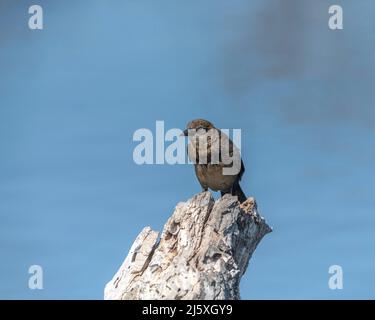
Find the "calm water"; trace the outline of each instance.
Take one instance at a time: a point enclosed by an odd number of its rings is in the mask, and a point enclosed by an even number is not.
[[[375,64],[374,57],[375,3],[371,1],[340,1],[344,9],[344,31],[331,31],[327,26],[329,4],[325,1],[218,0],[198,1],[66,1],[62,2],[38,1],[44,8],[44,31],[31,31],[27,27],[29,1],[0,0],[0,298],[102,299],[104,284],[111,278],[125,257],[134,239],[145,225],[160,230],[178,202],[189,198],[201,190],[189,165],[159,165],[137,166],[132,159],[134,130],[141,128],[154,129],[156,120],[165,120],[166,129],[184,126],[191,119],[201,117],[209,119],[221,128],[242,128],[242,149],[246,170],[242,184],[246,194],[256,196],[260,210],[274,230],[259,246],[241,283],[243,299],[277,298],[375,298],[374,283],[375,254],[374,215]],[[42,265],[44,273],[44,290],[28,289],[28,267],[34,264]],[[328,289],[328,267],[335,264],[342,266],[344,273],[344,290]]]

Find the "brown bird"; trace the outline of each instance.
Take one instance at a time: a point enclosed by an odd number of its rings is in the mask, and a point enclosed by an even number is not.
[[[222,195],[229,193],[237,196],[240,203],[244,202],[247,199],[240,186],[239,182],[245,170],[239,150],[233,143],[225,133],[218,129],[210,122],[203,119],[197,119],[188,123],[182,135],[188,136],[190,141],[187,148],[189,158],[193,163],[195,167],[195,172],[204,192],[209,188],[215,191],[220,191]]]

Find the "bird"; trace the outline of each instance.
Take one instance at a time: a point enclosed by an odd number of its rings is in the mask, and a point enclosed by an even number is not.
[[[239,150],[228,136],[223,132],[215,127],[210,121],[203,119],[196,119],[189,122],[181,135],[189,138],[189,142],[187,147],[187,151],[190,161],[194,164],[196,176],[204,192],[210,189],[214,191],[220,191],[222,196],[228,193],[238,197],[240,203],[244,202],[247,198],[241,188],[239,183],[245,171],[245,168]]]

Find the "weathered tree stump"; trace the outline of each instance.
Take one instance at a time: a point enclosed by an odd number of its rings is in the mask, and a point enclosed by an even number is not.
[[[177,205],[174,212],[165,225],[160,240],[157,232],[148,227],[144,228],[134,242],[127,257],[111,281],[106,285],[104,299],[240,299],[239,286],[240,280],[246,269],[250,259],[259,242],[271,229],[257,211],[255,199],[250,198],[240,205],[237,198],[228,194],[215,201],[209,191],[198,194],[188,201]]]

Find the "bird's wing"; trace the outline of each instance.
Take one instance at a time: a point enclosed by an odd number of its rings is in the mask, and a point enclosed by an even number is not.
[[[225,133],[220,130],[219,129],[220,135],[224,136],[226,140],[227,138],[229,141],[229,152],[230,156],[233,156],[233,152],[235,147],[238,151],[239,150],[238,148],[233,142]],[[238,174],[238,180],[241,180],[242,176],[245,171],[245,169],[241,156],[241,166],[240,170]]]

